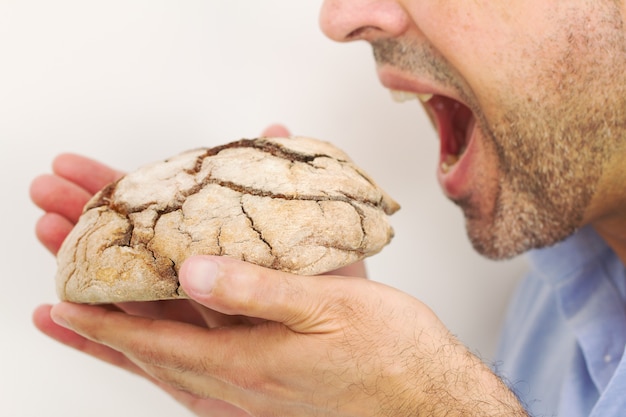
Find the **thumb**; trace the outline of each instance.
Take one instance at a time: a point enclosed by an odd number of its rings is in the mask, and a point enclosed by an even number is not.
[[[179,278],[182,287],[189,297],[208,308],[229,315],[241,315],[263,319],[281,323],[295,331],[307,332],[324,320],[319,315],[328,310],[323,307],[327,299],[324,295],[331,279],[327,277],[315,276],[300,276],[266,268],[227,257],[213,256],[194,256],[186,260],[180,269]]]

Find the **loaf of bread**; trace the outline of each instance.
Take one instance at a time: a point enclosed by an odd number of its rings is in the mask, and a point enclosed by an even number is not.
[[[222,255],[297,274],[320,274],[355,262],[380,251],[392,239],[393,231],[386,218],[400,207],[341,151],[327,142],[302,137],[245,139],[210,149],[205,148],[188,151],[162,162],[151,164],[130,173],[97,193],[85,207],[82,216],[63,244],[58,254],[57,288],[60,299],[83,303],[100,303],[187,298],[178,283],[178,270],[185,259],[196,254]]]

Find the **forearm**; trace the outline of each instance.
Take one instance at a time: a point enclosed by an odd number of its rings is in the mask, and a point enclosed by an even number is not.
[[[444,417],[461,416],[467,417],[471,416],[492,417],[498,416],[517,417],[529,417],[516,396],[499,377],[494,374],[481,360],[450,335],[449,343],[440,344],[435,355],[430,357],[436,358],[429,362],[425,361],[423,356],[413,363],[414,380],[419,382],[411,384],[413,388],[408,387],[404,390],[405,394],[399,398],[398,410],[404,409],[402,413],[394,415]]]

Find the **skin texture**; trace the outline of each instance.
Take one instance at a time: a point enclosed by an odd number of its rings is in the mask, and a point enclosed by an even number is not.
[[[413,90],[453,97],[471,108],[476,127],[467,152],[463,180],[450,187],[450,174],[438,173],[445,191],[466,213],[469,236],[477,248],[495,259],[558,241],[581,225],[592,224],[625,262],[626,258],[625,132],[624,1],[607,0],[467,2],[462,5],[450,1],[326,0],[320,21],[325,34],[338,41],[366,40],[373,45],[382,81],[397,77]],[[451,416],[527,415],[514,396],[495,375],[455,339],[429,308],[414,298],[374,282],[342,275],[363,276],[360,264],[329,277],[303,278],[223,258],[197,257],[187,259],[179,277],[192,302],[129,304],[96,307],[64,303],[38,308],[33,321],[46,335],[151,380],[199,415],[206,416],[412,416],[416,415]],[[53,175],[34,180],[31,198],[47,213],[37,225],[38,237],[54,253],[74,223],[80,206],[95,190],[120,174],[95,162],[67,154],[55,160]],[[190,343],[180,347],[181,337]]]
[[[450,197],[464,210],[469,237],[478,251],[491,258],[507,258],[532,248],[548,246],[568,236],[583,224],[594,223],[600,231],[607,215],[623,217],[623,212],[612,213],[624,200],[621,190],[606,192],[608,183],[624,179],[623,172],[616,172],[614,165],[623,158],[626,133],[626,44],[623,18],[624,2],[607,1],[541,2],[507,2],[477,1],[460,7],[455,3],[435,1],[377,2],[328,0],[322,13],[322,28],[328,36],[338,41],[365,40],[371,42],[379,71],[388,72],[420,84],[431,92],[452,96],[463,101],[474,113],[477,131],[473,138],[474,160],[466,174],[468,183],[461,194]]]
[[[336,276],[318,277],[296,276],[221,257],[195,257],[187,260],[180,271],[181,284],[192,299],[96,306],[61,303],[54,306],[42,305],[33,314],[34,323],[42,332],[62,343],[141,376],[154,383],[199,416],[295,416],[318,415],[356,416],[415,415],[419,413],[466,415],[469,409],[481,415],[525,415],[513,394],[474,356],[452,336],[429,308],[414,298],[386,286],[356,277],[365,275],[363,264],[356,264],[334,272]],[[76,155],[61,155],[53,163],[53,174],[36,178],[31,187],[31,197],[46,213],[37,226],[37,235],[45,246],[54,254],[79,215],[79,209],[92,193],[121,173],[96,162]],[[270,127],[272,134],[288,134],[280,127]],[[187,340],[181,348],[180,339]]]

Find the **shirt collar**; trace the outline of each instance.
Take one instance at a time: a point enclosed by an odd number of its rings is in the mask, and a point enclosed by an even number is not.
[[[625,278],[624,266],[611,249],[595,231],[592,227],[587,226],[562,242],[549,248],[529,252],[531,264],[537,275],[553,288],[555,299],[564,318],[575,335],[579,347],[585,361],[588,373],[599,393],[603,392],[607,386],[621,360],[626,344],[626,310],[620,289]]]
[[[591,226],[586,226],[563,241],[556,244],[550,247],[529,251],[528,256],[532,269],[554,286],[561,280],[567,279],[570,275],[579,271],[589,263],[613,251]]]

